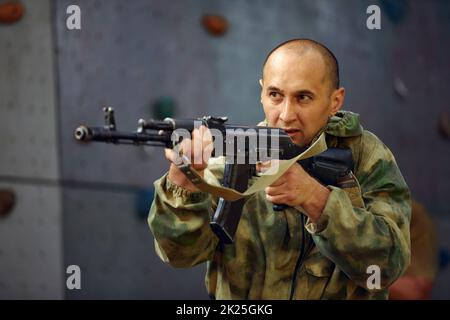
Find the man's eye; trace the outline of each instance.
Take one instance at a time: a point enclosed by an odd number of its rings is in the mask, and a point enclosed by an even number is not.
[[[311,101],[311,97],[307,95],[299,95],[298,98],[299,101],[302,102],[307,102]]]
[[[271,92],[270,91],[269,96],[275,98],[279,97],[279,93],[277,92]]]

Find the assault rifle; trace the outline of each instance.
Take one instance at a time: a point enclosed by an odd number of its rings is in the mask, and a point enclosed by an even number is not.
[[[304,152],[307,148],[298,146],[293,142],[288,134],[281,129],[261,126],[244,126],[227,124],[227,117],[213,117],[209,116],[196,119],[177,119],[167,118],[163,120],[145,119],[139,119],[137,131],[117,131],[114,110],[110,107],[103,108],[105,121],[103,127],[78,126],[75,131],[75,138],[80,141],[85,142],[93,141],[120,144],[142,145],[173,148],[187,135],[182,133],[190,134],[194,129],[203,125],[210,129],[214,136],[212,156],[225,156],[224,176],[221,182],[223,187],[228,187],[243,193],[248,187],[250,179],[256,175],[256,162],[272,159],[288,160]],[[313,177],[325,185],[339,186],[353,169],[353,161],[350,149],[329,148],[316,156],[298,161],[300,165]],[[245,198],[234,201],[228,201],[220,197],[218,205],[210,224],[212,229],[224,245],[232,243],[242,214]],[[276,211],[286,210],[288,206],[281,204],[274,204],[272,208]]]

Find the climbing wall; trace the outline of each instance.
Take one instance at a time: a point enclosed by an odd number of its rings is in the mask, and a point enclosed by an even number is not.
[[[73,131],[80,124],[103,125],[102,106],[115,107],[118,129],[135,130],[138,120],[167,112],[176,117],[195,117],[204,115],[229,116],[231,123],[254,124],[263,119],[258,81],[265,56],[275,45],[290,38],[305,37],[323,42],[333,50],[340,63],[341,81],[346,89],[345,108],[360,113],[364,127],[378,135],[393,152],[414,196],[427,207],[439,227],[443,266],[433,295],[437,298],[448,297],[449,269],[443,265],[450,255],[448,188],[450,155],[450,141],[439,133],[438,126],[449,112],[449,65],[450,1],[336,0],[224,1],[176,0],[170,1],[122,0],[22,0],[26,10],[23,19],[12,25],[0,25],[0,187],[16,191],[16,205],[9,216],[0,218],[0,298],[165,298],[207,298],[203,282],[205,265],[190,269],[175,269],[161,262],[154,251],[153,238],[147,226],[146,217],[153,194],[152,183],[168,169],[161,149],[101,144],[81,145],[74,140]],[[65,290],[65,268],[72,263],[81,267],[81,290]],[[81,30],[68,30],[66,26],[67,7],[74,4],[81,8]],[[372,3],[381,7],[381,30],[368,30],[366,9]],[[204,14],[216,14],[225,18],[227,28],[217,33],[205,30]]]
[[[102,124],[101,106],[115,107],[119,129],[135,129],[138,117],[151,117],[153,101],[163,96],[170,96],[177,105],[174,117],[194,117],[206,114],[229,116],[232,123],[253,124],[264,118],[259,101],[259,79],[265,54],[277,44],[289,38],[306,37],[324,42],[336,53],[341,65],[342,84],[347,88],[346,108],[360,113],[365,128],[374,131],[393,151],[415,197],[422,201],[437,218],[446,219],[449,208],[445,198],[448,188],[449,167],[441,164],[450,162],[449,141],[441,138],[437,129],[440,114],[447,109],[449,91],[445,89],[449,75],[441,66],[449,66],[445,58],[450,52],[448,41],[438,41],[448,35],[448,5],[442,1],[406,2],[378,1],[382,11],[382,29],[373,31],[366,28],[366,9],[374,1],[216,1],[212,2],[198,1],[135,1],[125,3],[121,1],[58,1],[56,5],[58,62],[60,83],[62,175],[67,179],[132,186],[151,191],[151,182],[165,171],[167,167],[160,151],[105,145],[78,146],[72,137],[73,128],[80,123]],[[75,242],[83,233],[88,238],[98,230],[99,223],[88,223],[84,226],[65,223],[66,257],[78,258],[82,248],[88,251],[95,247]],[[80,190],[64,190],[65,222],[76,220],[80,213],[76,208],[87,201],[107,201],[91,192],[88,197]],[[226,18],[229,28],[223,36],[215,37],[204,30],[200,20],[205,13],[219,14]],[[68,31],[61,18],[68,4],[79,4],[83,17],[81,31]],[[102,225],[119,225],[121,220],[114,220],[114,205],[111,210],[93,209],[85,205],[86,221],[104,221]],[[148,249],[148,255],[136,255],[133,263],[145,269],[155,256],[147,242],[131,242]],[[89,262],[103,268],[111,268],[103,263],[110,254],[106,249],[112,246],[113,236],[104,250],[92,250],[96,256],[106,256]],[[121,219],[136,219],[132,209],[118,203]],[[157,297],[161,287],[152,286],[147,292],[152,297]],[[204,292],[200,285],[191,292]],[[181,297],[182,293],[173,291],[173,297]],[[160,266],[165,273],[173,270]],[[113,196],[109,201],[120,201]],[[200,282],[200,273],[195,275]]]

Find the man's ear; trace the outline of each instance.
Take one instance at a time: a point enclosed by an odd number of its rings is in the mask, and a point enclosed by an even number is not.
[[[331,105],[330,115],[332,116],[336,114],[341,108],[343,105],[345,98],[345,88],[341,87],[340,88],[335,90],[332,95],[332,102],[331,100],[332,106]]]
[[[263,80],[261,79],[259,79],[259,83],[261,87],[261,97],[260,95],[261,101],[260,99],[261,103],[262,105],[262,101],[263,89],[262,91],[263,87]]]

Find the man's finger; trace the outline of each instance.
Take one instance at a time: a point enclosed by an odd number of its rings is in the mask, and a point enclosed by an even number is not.
[[[288,204],[286,196],[284,194],[280,195],[271,196],[266,194],[266,199],[271,202],[275,204]]]
[[[280,185],[282,186],[269,186],[265,188],[265,193],[272,196],[278,195],[285,194],[287,190],[285,186],[284,188],[284,185]]]
[[[271,166],[271,161],[265,161],[263,162],[258,162],[256,165],[256,169],[258,173],[263,173],[268,170]]]
[[[194,164],[199,165],[203,164],[203,158],[202,160],[203,154],[203,145],[202,136],[201,131],[200,133],[201,126],[200,129],[194,129],[192,134],[193,142],[193,147],[192,145],[193,150],[192,159]]]
[[[170,161],[170,162],[174,162],[174,154],[173,150],[169,148],[165,148],[165,155],[166,159]]]
[[[182,163],[183,161],[183,155],[185,155],[191,162],[191,140],[189,139],[183,139],[179,144],[174,147],[173,152],[174,163],[178,165]]]
[[[206,165],[208,162],[208,161],[210,158],[214,147],[212,143],[211,143],[204,147],[203,152],[203,161]]]
[[[283,175],[273,182],[270,186],[273,187],[277,187],[282,185],[286,183],[287,181],[287,179],[286,174],[283,174]]]
[[[211,155],[213,148],[213,141],[211,132],[207,127],[203,126],[202,125],[200,129],[202,136],[203,158],[203,162],[207,163]]]

